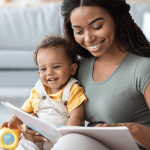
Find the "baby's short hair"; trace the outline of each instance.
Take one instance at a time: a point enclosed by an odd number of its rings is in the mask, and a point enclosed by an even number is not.
[[[66,40],[64,37],[65,36],[59,35],[46,35],[41,41],[38,45],[34,51],[33,55],[33,59],[36,66],[37,65],[38,67],[37,57],[38,53],[40,50],[41,49],[53,47],[60,47],[64,48],[64,49],[66,52],[68,56],[72,61],[72,63],[75,63],[77,60],[77,56],[72,47],[69,46],[69,42],[68,44]]]

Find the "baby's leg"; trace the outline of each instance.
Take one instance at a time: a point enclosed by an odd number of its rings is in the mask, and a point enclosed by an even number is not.
[[[43,149],[39,147],[42,147],[42,142],[38,142],[38,145],[35,145],[37,144],[31,141],[27,140],[22,136],[19,142],[17,148],[16,146],[15,150],[41,150]]]
[[[53,143],[49,142],[49,143],[44,142],[43,145],[43,150],[49,150],[53,147]]]

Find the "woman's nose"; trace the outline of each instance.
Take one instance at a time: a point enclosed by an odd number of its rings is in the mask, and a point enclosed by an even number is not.
[[[89,31],[87,31],[86,33],[85,31],[85,35],[84,39],[85,43],[91,43],[95,40],[95,36]]]

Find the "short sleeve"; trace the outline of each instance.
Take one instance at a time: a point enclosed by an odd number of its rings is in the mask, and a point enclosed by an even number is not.
[[[138,63],[136,68],[135,71],[135,81],[136,87],[138,91],[139,92],[143,94],[144,95],[145,90],[147,86],[150,81],[150,58],[148,58],[142,57]]]
[[[37,88],[33,88],[31,92],[30,97],[26,100],[21,108],[23,110],[29,113],[33,112],[37,113],[39,100],[40,100],[40,97],[36,89]]]
[[[84,93],[84,89],[77,84],[75,84],[71,87],[70,94],[70,98],[67,105],[68,111],[69,113],[77,107],[83,102],[85,103],[87,100],[87,99]]]

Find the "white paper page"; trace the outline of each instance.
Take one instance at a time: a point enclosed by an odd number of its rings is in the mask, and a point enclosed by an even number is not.
[[[93,138],[97,140],[101,143],[107,147],[111,150],[139,150],[139,149],[133,138],[130,133],[127,127],[61,127],[59,129],[62,135],[65,135],[71,133],[77,133],[81,134],[86,135]]]
[[[56,143],[59,137],[60,137],[60,133],[58,131],[57,127],[56,127],[53,125],[47,122],[37,118],[27,113],[11,104],[7,102],[6,103],[4,102],[0,102],[6,107],[14,114],[23,122],[32,129],[38,132],[42,135],[49,139],[52,143]]]

